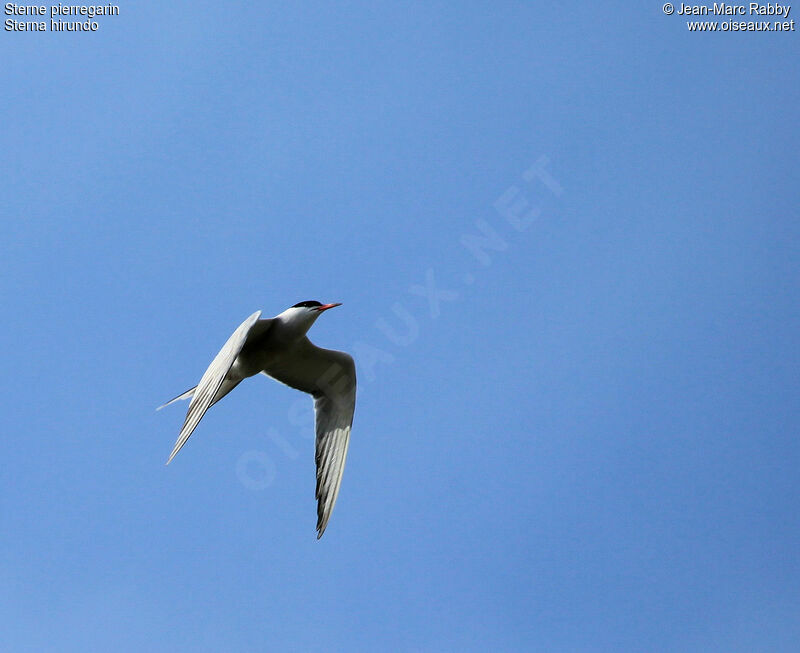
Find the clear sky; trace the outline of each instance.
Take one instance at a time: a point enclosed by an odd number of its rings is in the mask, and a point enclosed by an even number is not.
[[[0,443],[0,645],[2,651],[800,651],[800,380],[800,133],[800,33],[693,33],[656,3],[407,2],[142,2],[127,2],[94,33],[0,33],[0,283],[4,405]],[[313,326],[311,340],[355,355],[361,384],[347,468],[336,509],[323,540],[316,541],[311,399],[261,376],[247,381],[210,411],[172,465],[165,466],[187,406],[154,407],[195,384],[230,332],[256,309],[270,316],[306,299],[344,303]]]

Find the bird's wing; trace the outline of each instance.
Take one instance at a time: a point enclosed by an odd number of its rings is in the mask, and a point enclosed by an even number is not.
[[[313,395],[316,415],[316,496],[318,505],[317,538],[321,537],[326,528],[338,496],[347,454],[356,398],[356,374],[354,362],[351,356],[343,352],[318,348],[305,337],[300,346],[277,365],[265,370],[266,374],[287,385]]]
[[[214,401],[215,396],[244,344],[250,331],[259,318],[261,311],[257,311],[245,320],[233,333],[206,370],[196,388],[188,409],[186,418],[176,442],[167,462],[168,465],[188,439],[205,413]]]

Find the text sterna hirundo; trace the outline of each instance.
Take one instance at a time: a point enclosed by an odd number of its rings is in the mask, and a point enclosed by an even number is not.
[[[294,388],[313,395],[316,416],[316,459],[317,537],[322,537],[338,496],[347,453],[355,405],[356,377],[354,362],[351,356],[343,352],[317,348],[305,335],[322,312],[341,304],[322,304],[317,301],[303,301],[270,319],[259,319],[261,311],[255,312],[236,329],[204,373],[198,385],[166,403],[160,409],[179,400],[191,398],[185,421],[167,463],[171,461],[186,442],[207,410],[246,378],[261,373]]]

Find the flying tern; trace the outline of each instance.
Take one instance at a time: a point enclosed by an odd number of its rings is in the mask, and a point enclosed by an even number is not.
[[[326,528],[338,496],[347,453],[355,405],[356,377],[354,361],[347,353],[315,347],[305,334],[322,313],[341,304],[337,303],[323,304],[317,301],[302,301],[270,319],[259,319],[262,311],[256,311],[237,328],[208,367],[197,385],[161,406],[158,410],[179,400],[191,399],[185,421],[167,462],[169,464],[191,435],[207,410],[232,390],[244,379],[260,373],[313,396],[316,420],[315,460],[316,464],[317,538],[321,537]]]

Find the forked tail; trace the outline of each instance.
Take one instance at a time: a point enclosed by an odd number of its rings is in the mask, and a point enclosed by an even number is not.
[[[193,396],[197,386],[195,386],[165,403],[157,408],[156,410],[160,410],[165,407],[171,404],[180,400],[184,400],[189,399]]]

